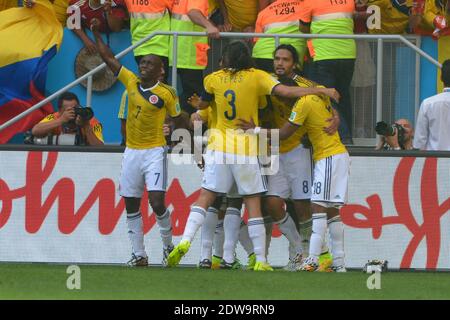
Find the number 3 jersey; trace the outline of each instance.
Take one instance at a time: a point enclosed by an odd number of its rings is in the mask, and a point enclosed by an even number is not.
[[[263,96],[271,94],[273,89],[279,82],[269,74],[261,70],[251,68],[235,72],[229,69],[224,69],[213,73],[207,76],[204,80],[204,85],[206,93],[204,99],[208,101],[214,100],[216,104],[211,104],[211,108],[216,108],[215,113],[217,118],[215,128],[211,130],[208,146],[208,149],[222,152],[248,156],[255,156],[258,152],[258,140],[256,135],[246,134],[238,130],[239,119],[249,121],[253,120],[258,127],[258,111]]]
[[[118,78],[126,87],[128,94],[128,113],[126,129],[126,147],[136,149],[146,149],[158,147],[166,145],[166,141],[163,132],[163,126],[167,113],[172,117],[178,117],[181,111],[175,89],[159,82],[150,88],[142,89],[139,77],[129,70],[122,66],[119,73]]]

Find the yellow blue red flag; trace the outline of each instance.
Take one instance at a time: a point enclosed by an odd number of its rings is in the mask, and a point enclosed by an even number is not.
[[[47,69],[48,63],[57,52],[62,41],[63,33],[62,26],[58,21],[51,3],[46,0],[37,0],[33,8],[13,8],[0,12],[0,124],[2,124],[36,104],[44,98]],[[5,143],[15,134],[29,129],[47,114],[53,112],[52,104],[48,104],[0,132],[0,143]]]

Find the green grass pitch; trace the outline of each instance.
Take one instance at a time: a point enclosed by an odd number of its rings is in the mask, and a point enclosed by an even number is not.
[[[92,265],[80,265],[81,273],[81,290],[68,290],[65,284],[70,274],[66,274],[67,266],[46,264],[22,264],[2,263],[0,267],[0,299],[168,299],[172,300],[183,299],[331,299],[450,299],[450,277],[448,273],[428,272],[390,272],[381,274],[381,289],[368,290],[367,285],[368,274],[356,271],[339,274],[333,273],[312,273],[300,272],[294,273],[277,270],[273,272],[263,272],[220,270],[203,270],[185,267],[166,269],[156,267],[140,268],[129,268],[120,266]]]

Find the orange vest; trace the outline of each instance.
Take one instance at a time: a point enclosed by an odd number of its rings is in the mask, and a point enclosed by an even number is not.
[[[299,29],[299,24],[302,0],[278,0],[271,4],[261,11],[258,15],[255,28],[255,33],[282,34],[297,34],[301,33]],[[275,46],[275,40],[272,38],[261,38],[255,39],[256,43],[253,49],[253,58],[272,59]],[[295,38],[280,38],[280,44],[291,44],[296,48],[302,62],[306,46],[306,42],[305,39]]]
[[[133,44],[137,42],[155,31],[170,31],[170,15],[169,10],[172,8],[173,0],[125,0],[130,16],[130,28]],[[140,56],[148,54],[154,54],[167,57],[169,53],[169,36],[156,36],[134,50],[134,56]]]
[[[208,40],[206,36],[194,36],[196,37],[178,36],[177,57],[177,68],[196,69],[205,69],[207,65],[207,52],[209,48],[208,44]],[[205,32],[204,28],[193,23],[188,16],[188,12],[195,9],[199,10],[206,19],[208,16],[208,0],[175,0],[172,10],[171,25],[171,31],[190,32]],[[170,52],[169,59],[169,64],[172,65],[173,63],[172,59],[173,55],[172,51],[173,45],[173,39],[171,36],[169,48]]]

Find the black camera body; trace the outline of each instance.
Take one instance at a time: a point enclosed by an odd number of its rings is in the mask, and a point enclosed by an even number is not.
[[[74,108],[75,114],[77,116],[79,115],[81,119],[86,121],[90,120],[94,117],[94,113],[92,108],[88,107],[83,107],[79,105]]]
[[[396,123],[394,123],[390,125],[383,121],[381,121],[376,124],[375,130],[378,135],[387,136],[394,136],[395,134],[396,129],[398,133],[398,142],[400,146],[403,150],[404,146],[405,140],[405,129],[400,125]]]

